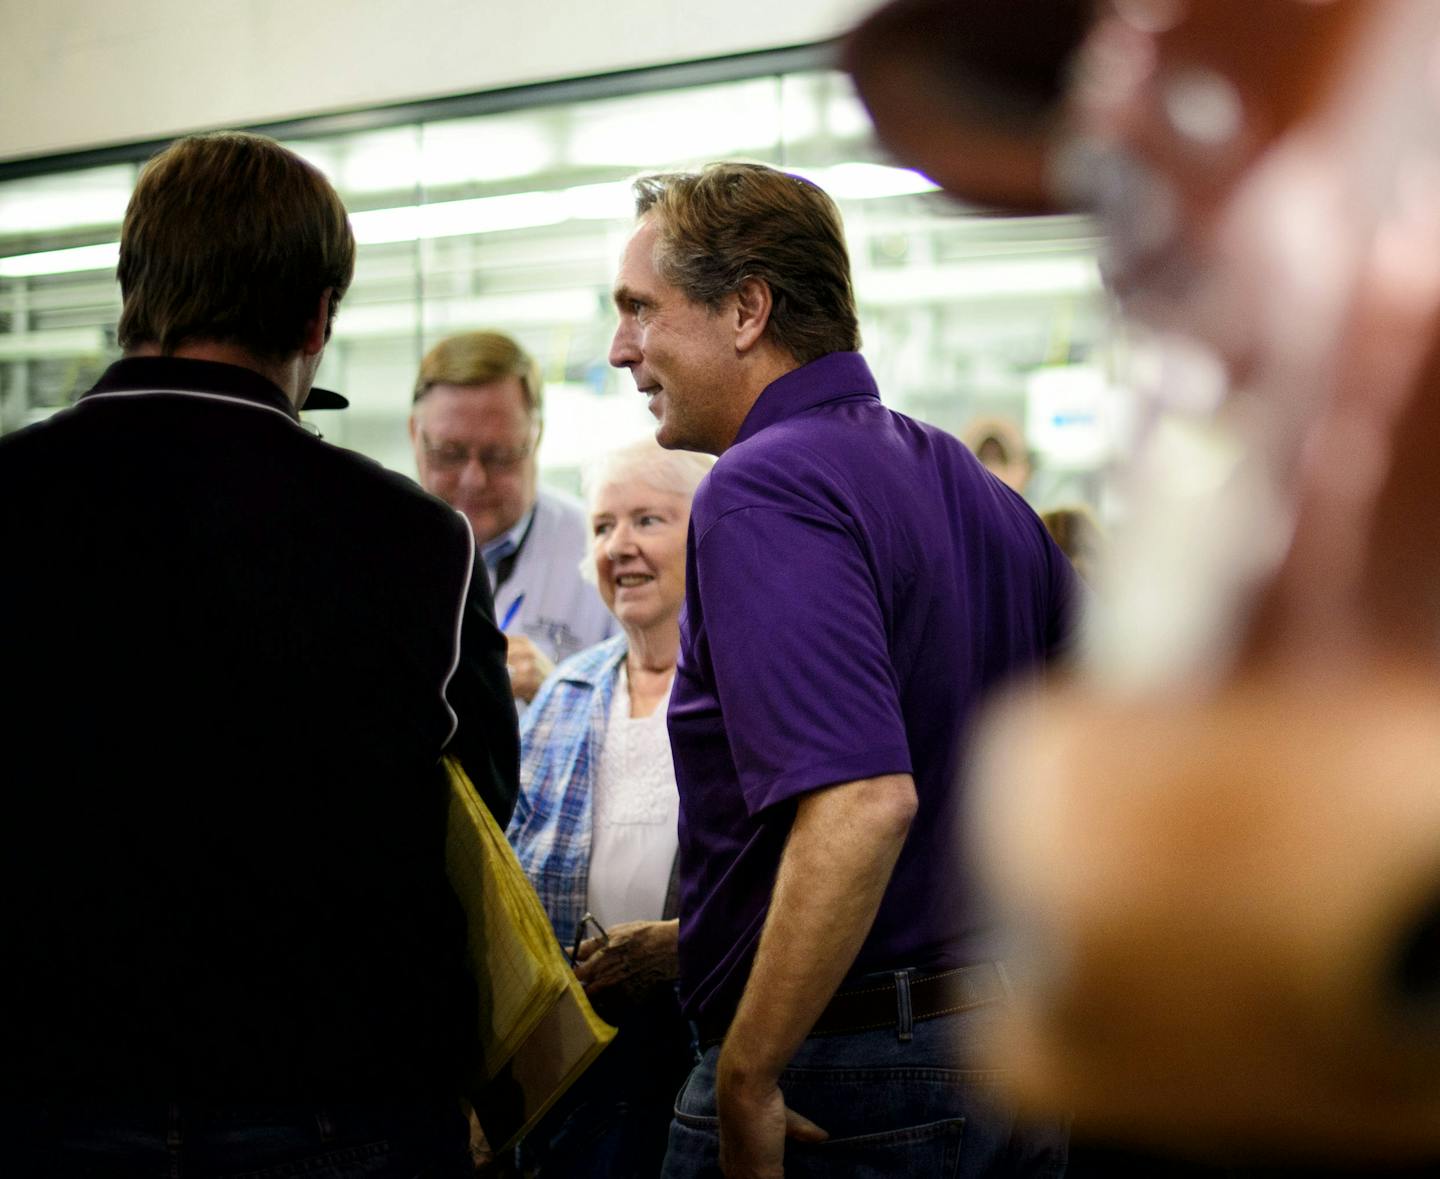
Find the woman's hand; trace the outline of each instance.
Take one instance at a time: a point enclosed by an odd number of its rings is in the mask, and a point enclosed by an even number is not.
[[[619,1000],[637,1001],[658,984],[674,980],[678,974],[678,920],[629,922],[610,927],[608,939],[595,937],[581,941],[576,959],[576,973],[588,996]]]
[[[533,699],[542,683],[554,669],[554,665],[532,641],[523,635],[507,635],[507,669],[510,674],[513,696],[528,703]]]

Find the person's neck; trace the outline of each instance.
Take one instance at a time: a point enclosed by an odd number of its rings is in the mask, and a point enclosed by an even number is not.
[[[200,360],[233,365],[253,371],[278,386],[294,406],[298,407],[308,393],[313,379],[313,365],[303,352],[298,351],[292,356],[279,360],[260,358],[241,346],[222,342],[206,341],[191,341],[182,344],[170,353],[163,353],[158,345],[145,344],[126,350],[126,357],[158,357],[167,355],[175,358]]]
[[[665,697],[673,678],[678,652],[679,639],[676,619],[670,618],[664,625],[627,633],[629,644],[626,663],[632,717],[638,718],[651,715]]]
[[[732,402],[733,414],[727,426],[724,444],[710,452],[718,456],[732,445],[749,413],[766,389],[775,381],[800,367],[801,363],[787,352],[765,339],[746,360],[740,387],[744,392]]]

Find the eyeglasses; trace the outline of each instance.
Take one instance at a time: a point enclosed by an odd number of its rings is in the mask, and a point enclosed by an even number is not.
[[[587,928],[593,926],[601,941],[602,945],[608,945],[608,933],[593,915],[587,911],[577,924],[573,942],[569,957],[569,964],[572,968],[576,965],[581,944],[584,940]]]
[[[515,472],[533,452],[536,444],[532,441],[518,448],[476,450],[454,443],[435,443],[422,435],[422,448],[427,464],[437,471],[454,472],[463,469],[472,458],[482,466],[488,475],[508,474]]]

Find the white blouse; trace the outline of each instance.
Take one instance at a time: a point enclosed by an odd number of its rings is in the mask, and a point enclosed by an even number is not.
[[[627,667],[622,663],[611,708],[592,799],[592,836],[586,907],[605,928],[624,922],[661,919],[677,847],[678,797],[666,720],[670,688],[649,717],[632,718]]]

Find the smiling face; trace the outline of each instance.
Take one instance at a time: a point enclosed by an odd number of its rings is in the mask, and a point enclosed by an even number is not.
[[[462,512],[470,522],[477,544],[484,544],[515,526],[536,501],[538,424],[528,406],[519,377],[511,376],[483,385],[433,385],[416,403],[409,427],[422,487]]]
[[[649,409],[658,420],[657,441],[666,448],[694,450],[719,455],[731,444],[750,405],[741,396],[745,387],[739,371],[734,328],[724,309],[714,310],[693,301],[661,275],[654,260],[659,229],[653,216],[644,217],[624,250],[613,296],[620,320],[608,355],[611,365],[629,369],[639,391],[647,396]]]
[[[591,497],[592,560],[601,597],[629,635],[666,626],[676,629],[684,593],[685,559],[690,504],[688,496],[658,489],[636,478],[624,478],[599,485]]]

